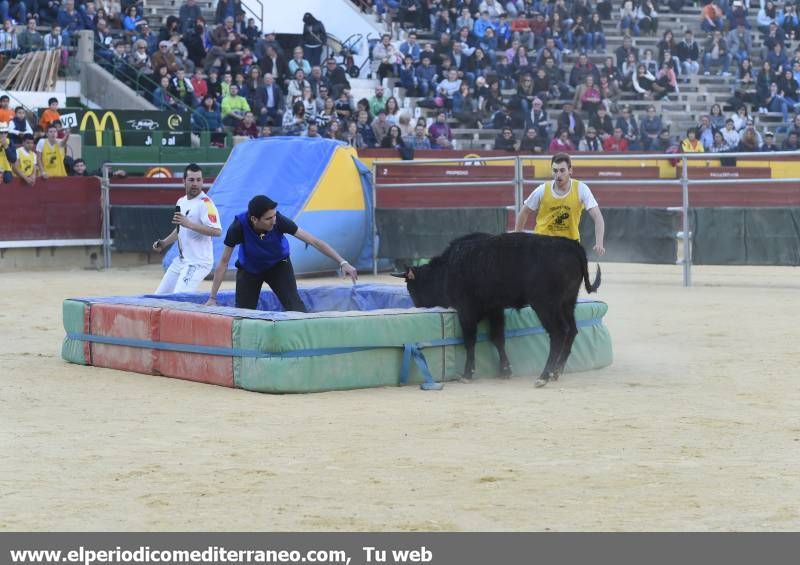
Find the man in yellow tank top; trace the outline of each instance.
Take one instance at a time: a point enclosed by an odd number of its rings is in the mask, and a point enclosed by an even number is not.
[[[595,230],[595,240],[594,251],[601,255],[605,254],[604,241],[604,220],[597,202],[586,184],[571,178],[572,169],[570,156],[565,153],[556,153],[551,160],[551,168],[554,180],[539,185],[525,201],[516,221],[515,231],[523,231],[529,217],[533,214],[536,220],[534,233],[548,236],[565,237],[580,242],[579,223],[585,208],[594,222]]]
[[[23,181],[32,186],[36,182],[37,165],[37,161],[34,143],[34,139],[32,134],[27,133],[22,136],[22,146],[16,150],[17,159],[14,165],[14,171]]]
[[[55,124],[50,124],[47,129],[47,137],[40,140],[36,147],[37,158],[39,165],[39,172],[42,178],[55,177],[65,177],[67,174],[64,162],[66,146],[67,141],[69,137],[69,130],[65,129],[65,137],[62,139],[58,139],[58,130]]]

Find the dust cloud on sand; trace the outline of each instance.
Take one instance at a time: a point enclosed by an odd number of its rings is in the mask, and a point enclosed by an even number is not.
[[[800,526],[800,355],[797,326],[800,318],[800,278],[792,268],[695,268],[696,288],[682,289],[679,266],[605,264],[599,297],[610,304],[606,321],[614,339],[615,363],[604,370],[568,375],[540,390],[521,366],[511,381],[480,380],[471,385],[449,382],[441,392],[424,392],[412,386],[278,397],[164,378],[68,364],[60,359],[62,300],[66,297],[150,292],[159,283],[158,266],[105,272],[65,271],[3,274],[0,315],[0,443],[3,463],[0,467],[0,530],[798,530]],[[331,279],[311,279],[301,284],[320,284]]]

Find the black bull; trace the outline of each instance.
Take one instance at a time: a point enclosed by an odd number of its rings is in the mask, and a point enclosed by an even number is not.
[[[574,312],[580,286],[582,282],[589,293],[596,291],[600,284],[599,264],[593,284],[589,279],[587,256],[582,246],[570,239],[521,233],[509,233],[496,236],[480,233],[475,233],[453,240],[443,253],[424,266],[407,268],[405,272],[392,274],[405,279],[410,296],[417,307],[451,307],[457,311],[466,349],[465,379],[471,379],[474,372],[474,350],[479,320],[489,318],[490,338],[500,356],[500,377],[510,377],[511,368],[505,349],[504,309],[512,307],[518,309],[530,305],[539,318],[550,339],[550,350],[546,364],[535,386],[543,386],[550,380],[557,380],[564,368],[577,332]]]

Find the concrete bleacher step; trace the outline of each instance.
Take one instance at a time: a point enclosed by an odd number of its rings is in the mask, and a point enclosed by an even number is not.
[[[348,81],[353,89],[362,89],[360,90],[369,89],[375,90],[374,89],[378,84],[378,80],[374,79],[352,78],[348,77]]]
[[[727,116],[732,111],[728,103],[732,96],[737,82],[735,76],[723,77],[718,74],[707,76],[702,74],[679,78],[680,93],[670,95],[669,100],[663,101],[639,100],[631,93],[624,93],[619,105],[629,105],[635,116],[639,117],[653,104],[666,123],[672,124],[672,135],[682,135],[686,128],[696,126],[701,116],[706,115],[714,103],[720,104]],[[700,29],[700,6],[685,7],[680,14],[660,13],[658,32],[654,35],[641,35],[632,39],[641,54],[646,48],[655,51],[664,31],[671,28],[677,41],[681,40],[686,29],[692,30],[701,48],[709,34]],[[608,55],[614,57],[615,50],[622,44],[623,36],[619,29],[619,13],[614,9],[611,20],[603,22],[607,45],[604,53],[588,53],[590,60],[600,66]],[[471,143],[476,147],[491,146],[497,131],[488,129],[476,130],[456,127],[457,137]],[[777,113],[761,114],[753,113],[758,131],[774,129],[782,124],[782,115]],[[758,69],[763,52],[763,43],[755,26],[755,13],[751,12],[749,19],[752,25],[753,47],[751,58]],[[417,98],[406,97],[400,105],[413,111],[416,115],[431,116],[437,111],[416,107]],[[553,123],[563,107],[564,100],[550,100],[546,106]],[[579,53],[579,49],[563,55],[563,68],[567,76]],[[420,35],[434,41],[438,38],[429,33]],[[513,95],[515,91],[503,91],[505,97]],[[731,66],[731,71],[736,72],[735,61]]]
[[[177,16],[183,0],[144,0],[144,17],[147,18],[151,28],[158,30],[165,21],[168,16],[173,15]],[[214,23],[214,19],[216,11],[216,2],[209,0],[197,0],[197,5],[200,7],[202,16],[205,18],[207,25],[212,26]]]

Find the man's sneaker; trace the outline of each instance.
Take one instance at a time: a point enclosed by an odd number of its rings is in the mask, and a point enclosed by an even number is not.
[[[710,74],[710,72],[709,71],[705,71],[703,74],[705,75],[703,76],[709,76]]]
[[[723,72],[722,75],[724,77],[730,77],[731,75],[731,73],[726,71],[727,72]]]

